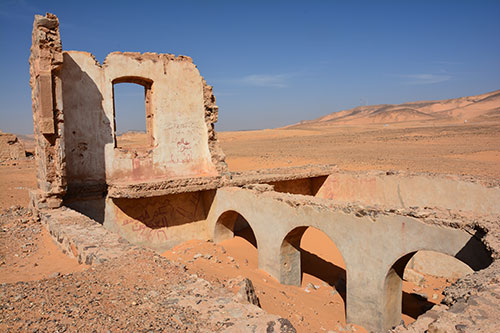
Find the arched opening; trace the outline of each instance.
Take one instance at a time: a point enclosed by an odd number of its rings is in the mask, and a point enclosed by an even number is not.
[[[230,239],[234,237],[238,237],[243,239],[250,244],[255,248],[257,248],[257,241],[253,230],[246,219],[242,215],[235,211],[231,210],[232,211],[227,211],[221,214],[215,225],[214,240],[217,243]]]
[[[431,251],[418,251],[410,253],[398,259],[388,271],[384,284],[384,326],[390,328],[399,324],[402,320],[407,324],[412,322],[435,305],[440,303],[443,298],[442,292],[445,288],[453,283],[459,278],[478,270],[486,268],[492,262],[491,255],[482,242],[472,236],[465,246],[454,256]]]
[[[249,223],[242,215],[235,211],[232,210],[222,213],[216,223],[214,233],[214,241],[222,246],[230,257],[237,262],[242,263],[254,269],[258,268],[258,244],[254,233]]]
[[[338,307],[334,311],[344,311],[341,321],[345,320],[346,278],[346,269],[343,257],[333,241],[321,230],[311,227],[297,227],[288,233],[282,243],[280,251],[280,282],[286,284],[300,286],[308,292],[320,290],[328,300],[321,305],[326,306],[334,306]]]
[[[153,111],[151,103],[152,85],[152,81],[144,78],[136,77],[124,77],[113,80],[112,84],[113,104],[115,131],[115,148],[128,149],[146,148],[153,146],[154,142],[153,129]]]

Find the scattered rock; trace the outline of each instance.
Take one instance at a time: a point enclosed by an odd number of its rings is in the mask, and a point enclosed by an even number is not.
[[[237,298],[244,301],[257,306],[260,307],[260,302],[258,297],[256,294],[253,284],[251,280],[247,278],[245,278],[239,283],[238,284],[240,287],[237,293]]]
[[[312,284],[313,283],[308,283],[306,287],[307,288],[311,290],[316,290],[320,288],[320,286]]]
[[[412,269],[408,269],[407,267],[404,272],[403,279],[409,282],[411,282],[421,287],[423,287],[424,286],[426,281],[424,275],[417,272]]]

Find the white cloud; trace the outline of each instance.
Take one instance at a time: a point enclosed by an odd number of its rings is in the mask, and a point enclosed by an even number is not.
[[[446,74],[413,74],[409,75],[403,75],[401,76],[409,80],[405,83],[408,84],[433,84],[450,80],[453,76]]]
[[[266,74],[254,74],[243,77],[240,81],[244,83],[256,86],[263,87],[267,87],[282,88],[287,87],[287,80],[292,76],[289,74],[276,74],[272,75]]]

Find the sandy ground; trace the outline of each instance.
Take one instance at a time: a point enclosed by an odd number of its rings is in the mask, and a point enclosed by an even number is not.
[[[359,127],[310,127],[256,131],[218,133],[221,144],[226,154],[229,167],[232,171],[237,171],[314,163],[337,164],[341,169],[354,170],[397,170],[459,174],[465,174],[496,179],[500,178],[500,125],[469,125],[430,127],[373,126]],[[263,309],[289,319],[299,332],[339,331],[345,324],[345,272],[342,259],[334,244],[321,232],[310,228],[302,238],[303,282],[301,287],[283,286],[267,274],[257,268],[257,250],[245,238],[237,237],[218,245],[209,242],[193,241],[182,244],[163,255],[184,264],[190,273],[195,273],[214,283],[233,289],[237,277],[247,277],[252,280]],[[2,220],[1,247],[0,283],[36,280],[88,269],[62,253],[42,227],[30,221],[29,213],[18,207]],[[35,167],[33,160],[4,162],[0,166],[0,211],[16,204],[27,208],[28,200],[27,189],[36,187]],[[452,281],[428,276],[425,286],[421,287],[405,282],[403,300],[403,320],[408,324],[433,303],[440,302],[442,289]],[[16,219],[15,223],[5,218],[13,214]],[[358,331],[363,330],[358,327],[347,327]]]
[[[0,211],[15,205],[20,205],[24,207],[27,207],[29,203],[29,199],[28,190],[31,189],[36,188],[36,173],[35,164],[33,159],[27,159],[29,160],[15,161],[9,161],[0,163]]]
[[[363,328],[356,325],[346,325],[345,316],[345,267],[340,253],[333,242],[322,232],[313,228],[308,228],[301,241],[303,278],[301,287],[281,285],[271,276],[258,268],[257,250],[248,240],[249,231],[242,232],[243,237],[237,236],[232,239],[216,244],[195,240],[184,243],[164,253],[165,257],[185,264],[188,272],[194,273],[215,284],[219,284],[236,292],[233,287],[234,281],[238,281],[243,277],[249,278],[253,283],[263,309],[270,313],[289,319],[298,332],[313,332],[349,330],[364,332]],[[442,299],[441,291],[452,282],[438,277],[426,276],[426,282],[423,287],[404,281],[403,288],[403,319],[406,324],[410,323],[434,304],[438,304]]]
[[[500,178],[500,125],[496,124],[444,126],[434,127],[422,127],[414,124],[412,128],[393,124],[388,126],[378,125],[360,127],[350,126],[331,126],[325,127],[305,125],[301,128],[238,132],[223,132],[218,134],[222,147],[227,156],[226,160],[231,171],[240,171],[271,167],[293,166],[311,163],[337,164],[340,169],[351,170],[400,170],[404,171],[461,174],[472,175],[496,179]]]
[[[6,214],[0,215],[0,283],[9,283],[21,281],[34,281],[49,277],[53,277],[69,273],[85,270],[89,266],[79,264],[76,259],[68,257],[67,255],[63,254],[48,232],[44,227],[30,219],[30,213],[24,208],[19,207],[11,210]]]

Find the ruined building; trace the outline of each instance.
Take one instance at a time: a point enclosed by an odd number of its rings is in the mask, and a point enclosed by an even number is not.
[[[197,239],[220,241],[231,237],[241,228],[252,228],[259,255],[259,266],[284,284],[299,285],[301,281],[300,240],[306,228],[312,226],[322,231],[335,242],[344,259],[347,273],[346,308],[347,320],[378,332],[397,325],[401,322],[402,274],[406,265],[418,251],[425,250],[443,253],[461,260],[475,270],[484,270],[498,257],[498,235],[493,226],[500,215],[500,188],[495,184],[484,184],[477,180],[422,174],[374,173],[349,173],[338,170],[333,166],[311,166],[240,173],[229,173],[214,128],[218,111],[213,93],[189,57],[168,54],[116,52],[109,54],[101,65],[89,52],[62,50],[57,16],[36,16],[34,24],[30,66],[36,149],[38,188],[31,192],[31,207],[68,253],[88,263],[104,260],[103,246],[123,246],[123,240],[161,252],[186,240]],[[116,83],[137,83],[145,88],[147,140],[141,147],[124,147],[117,143],[113,90]],[[103,227],[121,237],[116,243],[109,241],[83,247],[76,238],[92,239],[92,235]],[[64,230],[77,230],[75,238],[63,238]]]

